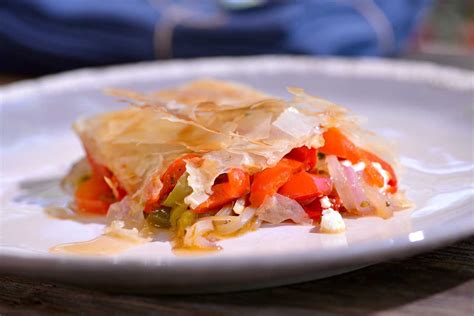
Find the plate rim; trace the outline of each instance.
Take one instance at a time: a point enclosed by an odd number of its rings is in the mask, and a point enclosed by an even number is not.
[[[260,55],[256,56],[234,57],[207,57],[190,59],[158,60],[116,65],[84,68],[48,75],[34,79],[25,80],[0,86],[0,106],[19,98],[24,98],[37,93],[48,94],[60,91],[75,91],[97,87],[96,76],[106,77],[107,82],[121,81],[119,76],[137,76],[143,79],[154,76],[158,70],[167,71],[167,76],[174,76],[178,77],[192,68],[194,73],[198,73],[210,67],[225,72],[235,71],[236,67],[242,72],[248,72],[257,67],[261,71],[275,71],[275,69],[299,72],[317,72],[332,76],[374,79],[386,79],[407,82],[424,84],[453,91],[461,91],[474,93],[474,71],[449,66],[411,60],[365,57],[356,59],[339,57],[321,57],[294,55]]]

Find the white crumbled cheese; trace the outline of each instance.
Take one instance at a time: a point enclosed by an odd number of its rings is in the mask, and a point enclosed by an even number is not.
[[[320,231],[324,233],[339,233],[345,231],[346,227],[342,217],[339,212],[336,211],[331,208],[325,210],[324,211],[323,209],[320,227]]]
[[[365,167],[365,163],[361,161],[356,164],[352,165],[352,167],[356,173],[357,172],[364,170],[366,166]]]
[[[342,162],[341,160],[341,164],[346,167],[351,167],[357,172],[364,170],[365,168],[366,167],[364,162],[362,162],[362,161],[355,164],[352,164],[351,161],[347,160],[343,160]]]
[[[324,209],[328,209],[332,207],[332,203],[331,202],[327,196],[325,196],[320,199],[321,208],[322,207]]]
[[[373,167],[381,174],[384,180],[384,184],[382,188],[381,187],[380,192],[383,192],[387,190],[389,186],[388,187],[388,183],[390,179],[390,174],[384,169],[383,168],[380,163],[376,162],[372,162]]]
[[[341,163],[342,165],[348,167],[352,166],[352,165],[351,161],[347,160],[343,160]]]

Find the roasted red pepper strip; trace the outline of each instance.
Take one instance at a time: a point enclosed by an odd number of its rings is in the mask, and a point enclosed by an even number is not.
[[[364,158],[362,153],[356,145],[349,140],[346,136],[342,134],[339,129],[335,128],[329,128],[323,135],[325,142],[324,146],[319,148],[319,152],[329,155],[334,155],[341,158],[346,159],[354,163],[360,162]]]
[[[378,162],[382,167],[385,170],[390,174],[390,180],[387,182],[390,187],[387,191],[394,193],[397,191],[398,184],[398,180],[394,170],[391,165],[379,157],[372,153],[363,150],[364,153],[369,161],[374,162]]]
[[[258,207],[264,202],[266,198],[271,196],[277,193],[278,189],[286,183],[292,175],[304,169],[304,164],[298,161],[286,158],[283,158],[276,166],[264,169],[264,170],[254,175],[250,193],[250,202],[253,207]]]
[[[391,186],[390,192],[396,192],[397,188],[397,179],[393,169],[389,164],[377,156],[358,147],[353,143],[337,128],[329,128],[323,135],[325,141],[325,145],[319,149],[320,152],[329,155],[334,155],[340,158],[347,159],[353,163],[364,162],[366,166],[364,170],[366,176],[369,182],[373,185],[380,187],[384,186],[384,178],[372,164],[372,162],[376,162],[380,163],[382,167],[390,173],[391,177],[391,182],[388,182]]]
[[[100,214],[106,214],[110,205],[111,204],[122,199],[127,193],[121,186],[118,180],[108,168],[96,162],[86,149],[86,156],[89,164],[92,170],[92,177],[79,185],[75,193],[75,200],[78,211]],[[109,181],[109,185],[105,180],[106,177]],[[112,185],[114,189],[111,188]]]
[[[291,176],[288,181],[279,189],[278,193],[286,196],[297,201],[302,201],[317,197],[328,195],[332,192],[332,183],[330,178],[326,175],[318,175],[309,173],[305,171],[302,171]]]
[[[231,169],[227,174],[228,181],[223,183],[215,184],[212,188],[213,193],[207,200],[192,211],[196,213],[205,213],[205,212],[217,209],[234,200],[239,198],[244,195],[248,193],[250,188],[250,179],[248,174],[240,169]]]
[[[84,212],[100,214],[106,214],[110,205],[116,201],[111,189],[104,180],[98,177],[92,177],[80,184],[76,190],[75,195],[75,199],[77,210],[81,212]]]
[[[112,185],[114,186],[115,190],[111,189],[116,199],[120,200],[126,196],[127,194],[126,190],[122,187],[119,181],[115,175],[107,167],[96,162],[89,153],[86,148],[86,157],[88,162],[91,167],[92,171],[92,176],[97,178],[104,179],[105,177],[109,179]]]
[[[303,206],[303,208],[310,218],[318,222],[321,220],[322,214],[322,209],[321,204],[319,199],[316,199],[311,203],[307,205]]]
[[[186,164],[185,160],[191,159],[199,156],[195,154],[185,154],[172,162],[161,176],[161,178],[158,174],[154,175],[153,174],[146,190],[147,198],[144,209],[146,213],[153,211],[157,206],[158,208],[160,204],[169,194],[172,191],[180,177],[183,175],[186,170]],[[158,186],[159,180],[163,184],[161,189],[158,193],[154,188]]]
[[[309,148],[305,146],[295,148],[290,151],[285,157],[291,159],[299,161],[305,163],[307,167],[307,171],[312,169],[316,166],[318,157],[317,154],[317,150],[313,148]]]

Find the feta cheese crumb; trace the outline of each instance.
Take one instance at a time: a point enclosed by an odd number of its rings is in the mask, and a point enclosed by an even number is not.
[[[354,171],[358,172],[364,170],[365,168],[366,167],[364,162],[359,162],[359,163],[352,165],[352,167],[354,170]]]
[[[328,209],[332,207],[332,203],[331,202],[327,196],[325,196],[320,199],[321,208],[322,207],[324,209]]]
[[[342,217],[339,212],[336,211],[331,208],[328,209],[324,210],[323,209],[322,215],[320,229],[321,232],[326,233],[340,233],[344,231],[346,227]]]
[[[380,192],[384,192],[389,188],[388,183],[390,179],[390,174],[384,169],[383,168],[380,163],[376,162],[372,162],[373,167],[381,174],[384,180],[384,184],[382,188],[381,187]]]
[[[343,160],[341,163],[342,165],[348,167],[352,166],[352,165],[351,161],[347,160]]]
[[[351,167],[357,172],[364,170],[366,166],[364,162],[362,162],[362,161],[355,164],[352,164],[351,161],[347,160],[343,160],[342,162],[341,160],[341,164],[346,167]]]

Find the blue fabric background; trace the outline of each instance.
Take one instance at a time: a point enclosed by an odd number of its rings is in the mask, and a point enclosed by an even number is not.
[[[264,1],[260,4],[244,9],[236,9],[235,5],[252,1],[210,0],[197,1],[123,0],[108,1],[98,0],[0,0],[0,71],[46,73],[80,67],[146,60],[163,57],[187,57],[228,55],[277,54],[281,53],[356,56],[392,56],[404,49],[419,21],[429,4],[430,0],[320,0]],[[381,46],[374,26],[355,6],[368,3],[375,4],[390,23],[394,36],[394,42],[388,49]],[[156,36],[156,31],[170,41],[162,41],[162,36]],[[177,20],[172,18],[178,11]]]

